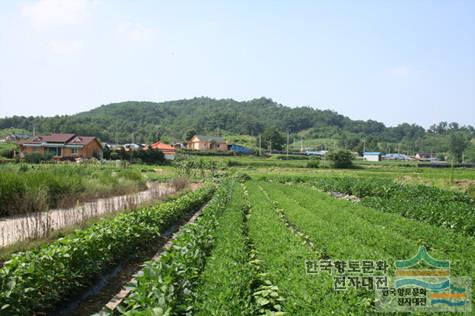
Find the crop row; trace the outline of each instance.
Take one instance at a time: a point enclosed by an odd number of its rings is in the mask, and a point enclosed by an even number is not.
[[[331,275],[326,274],[308,275],[305,270],[305,260],[319,259],[318,255],[306,244],[302,243],[302,239],[292,233],[273,210],[271,201],[264,197],[257,183],[248,181],[247,186],[252,207],[249,222],[249,234],[254,243],[259,258],[262,262],[262,271],[265,271],[265,277],[273,284],[278,287],[280,293],[285,300],[281,303],[283,311],[291,315],[301,315],[354,314],[363,313],[364,307],[355,295],[349,295],[349,293],[340,294],[333,291]]]
[[[202,213],[194,223],[187,224],[182,228],[169,251],[163,253],[158,261],[153,260],[145,263],[144,268],[132,283],[128,285],[131,290],[128,296],[118,308],[118,313],[126,315],[170,315],[191,313],[192,309],[192,304],[196,297],[196,288],[208,256],[215,242],[215,231],[219,220],[230,199],[230,182],[224,182],[204,209]]]
[[[389,214],[343,200],[337,200],[310,187],[269,183],[260,183],[270,198],[277,203],[283,210],[288,219],[302,231],[310,236],[311,240],[320,247],[326,256],[336,259],[363,259],[386,260],[391,271],[392,262],[397,259],[404,259],[412,257],[417,251],[418,247],[424,245],[435,258],[451,259],[451,273],[460,276],[475,277],[475,241],[471,237],[458,234],[449,229],[411,220],[396,214]]]
[[[305,182],[325,191],[335,191],[360,197],[363,205],[375,208],[384,212],[397,213],[403,216],[436,225],[450,228],[471,235],[475,235],[475,202],[470,196],[466,194],[423,185],[410,185],[398,183],[389,179],[381,179],[349,177],[294,177],[274,177],[273,180],[284,183],[291,182]]]
[[[288,217],[280,206],[280,204],[275,200],[271,199],[268,193],[260,185],[259,188],[262,193],[271,203],[272,207],[286,227],[296,236],[302,240],[302,242],[317,253],[319,250],[315,244],[310,237],[310,236],[301,231],[298,226],[291,222]]]
[[[52,243],[33,250],[16,254],[0,269],[0,314],[17,315],[30,315],[36,312],[49,311],[53,309],[56,304],[76,294],[82,289],[93,282],[100,274],[121,260],[150,245],[159,236],[161,231],[176,222],[186,214],[197,209],[210,199],[214,189],[211,185],[185,195],[171,202],[143,208],[132,212],[121,214],[112,219],[105,219],[83,230],[78,230],[71,234]]]
[[[218,219],[219,223],[215,233],[216,241],[205,268],[201,276],[200,283],[197,289],[197,298],[194,304],[194,314],[199,315],[252,315],[254,310],[252,303],[253,270],[249,262],[249,245],[246,239],[245,213],[248,206],[243,196],[243,190],[239,184],[234,184],[231,201],[222,217]]]

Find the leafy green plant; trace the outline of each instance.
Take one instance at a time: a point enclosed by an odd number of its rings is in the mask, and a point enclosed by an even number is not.
[[[133,212],[121,214],[110,220],[102,220],[86,229],[77,231],[52,243],[37,249],[16,254],[0,268],[0,305],[2,314],[15,315],[24,315],[51,310],[55,304],[76,293],[89,284],[104,271],[126,257],[147,246],[160,235],[161,230],[166,228],[181,218],[187,213],[198,208],[206,202],[212,194],[213,190],[211,185],[191,193],[187,194],[171,202],[143,208]],[[200,236],[206,240],[206,235]]]
[[[183,314],[189,313],[193,309],[192,304],[196,296],[196,287],[199,281],[201,272],[205,266],[206,260],[214,244],[215,238],[215,230],[218,224],[218,220],[230,200],[230,185],[226,182],[217,191],[200,216],[194,223],[188,224],[180,230],[178,237],[174,240],[172,248],[161,256],[159,261],[150,261],[145,264],[143,271],[130,286],[131,292],[124,302],[118,308],[119,313],[127,315],[160,315]]]
[[[327,154],[327,159],[331,161],[334,168],[351,168],[352,164],[353,156],[351,152],[347,150],[339,150],[337,151],[332,151]]]

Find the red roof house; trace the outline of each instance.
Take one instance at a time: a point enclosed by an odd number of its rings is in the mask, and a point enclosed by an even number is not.
[[[176,151],[176,150],[173,146],[159,142],[159,141],[156,142],[151,145],[152,150],[153,149],[157,149],[163,152],[165,157],[165,159],[171,160],[175,159]]]

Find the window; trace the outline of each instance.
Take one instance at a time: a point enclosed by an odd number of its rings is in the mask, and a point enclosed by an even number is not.
[[[77,148],[73,148],[71,149],[72,155],[78,155],[79,151],[79,149]]]
[[[62,156],[62,148],[60,147],[47,147],[46,150],[46,152],[52,153],[54,157],[55,156]]]

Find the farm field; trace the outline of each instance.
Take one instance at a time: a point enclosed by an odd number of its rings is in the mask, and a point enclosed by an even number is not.
[[[62,238],[12,255],[0,270],[0,304],[5,315],[29,315],[36,313],[71,315],[215,315],[363,315],[374,312],[380,301],[380,295],[367,283],[346,284],[346,289],[335,290],[340,269],[351,262],[361,264],[371,262],[375,280],[389,277],[389,282],[396,272],[395,261],[413,258],[423,246],[435,259],[450,260],[450,273],[455,276],[475,278],[475,202],[466,191],[439,183],[429,186],[417,181],[402,181],[401,176],[411,175],[441,181],[447,176],[446,170],[431,170],[401,167],[342,170],[319,168],[253,168],[237,166],[215,171],[193,170],[192,177],[210,180],[201,189],[181,195],[169,201],[139,208],[133,211],[100,220],[88,227],[68,233]],[[139,257],[121,280],[102,281],[103,277],[140,253]],[[158,174],[160,179],[182,176],[183,170],[165,166]],[[148,166],[133,166],[130,170],[144,177],[154,177],[158,173]],[[310,265],[333,262],[333,270],[309,271]],[[470,180],[473,176],[471,170],[453,170],[459,180]],[[127,289],[118,300],[112,300],[119,288]],[[197,219],[181,226],[192,213]],[[96,292],[86,296],[98,283],[102,284]],[[161,249],[165,241],[170,242],[170,248]],[[65,311],[63,306],[73,306]]]

